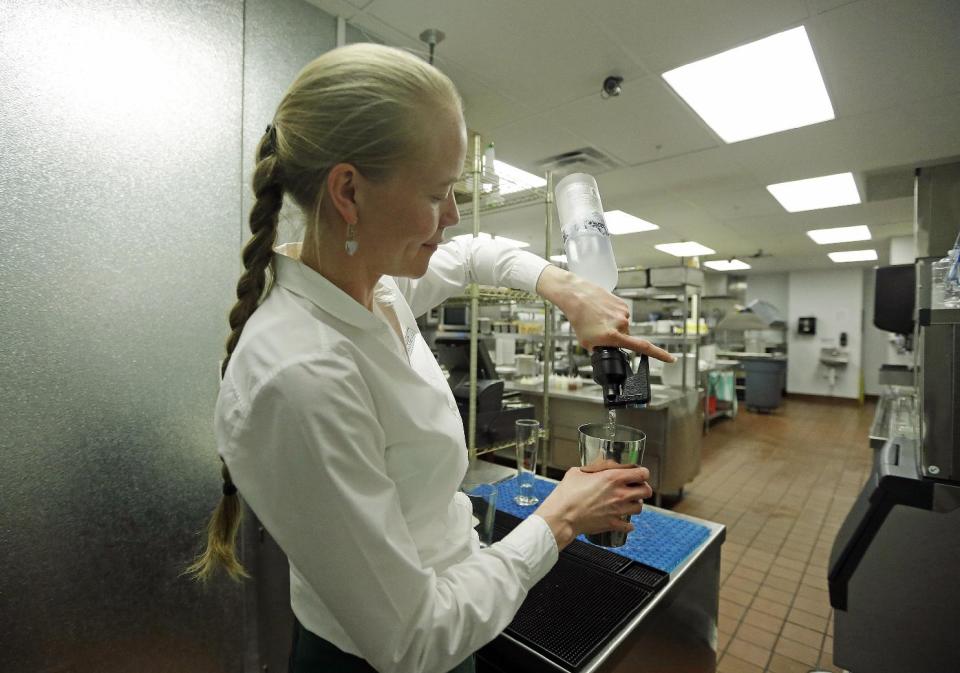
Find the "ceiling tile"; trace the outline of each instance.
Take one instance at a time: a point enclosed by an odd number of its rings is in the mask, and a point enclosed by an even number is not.
[[[587,140],[550,121],[542,113],[519,121],[494,128],[489,135],[489,139],[495,142],[497,158],[529,171],[538,172],[538,162],[548,157],[561,153],[581,148],[590,144]]]
[[[545,113],[545,117],[590,140],[592,144],[629,165],[639,164],[716,146],[720,143],[687,108],[667,88],[658,78],[646,77],[623,82],[621,96],[605,99],[598,94],[593,94],[560,106]]]
[[[481,3],[452,3],[447,0],[418,0],[418,2],[375,2],[366,13],[414,38],[427,27],[436,27],[446,32],[446,39],[437,47],[438,63],[448,60],[487,78],[501,94],[517,99],[535,110],[544,110],[595,91],[599,94],[603,78],[613,73],[630,79],[646,73],[619,46],[585,16],[582,4],[571,2],[558,3],[550,0],[526,0],[521,3],[504,0],[491,0]]]
[[[655,198],[667,191],[680,188],[695,189],[745,189],[756,185],[757,181],[745,165],[740,164],[730,146],[725,145],[626,168],[598,176],[598,183],[604,198],[611,197],[648,195]]]
[[[729,145],[731,154],[741,165],[750,167],[756,179],[763,184],[768,184],[847,171],[863,171],[917,164],[926,161],[960,154],[960,94],[951,94],[940,98],[879,110]]]
[[[960,4],[955,0],[862,0],[813,18],[806,26],[838,118],[867,111],[960,91],[960,78],[957,67],[960,62]]]
[[[672,190],[672,194],[696,204],[712,216],[722,221],[744,217],[770,215],[775,215],[783,212],[783,208],[762,185],[757,185],[750,188],[738,190],[720,187],[712,188],[681,188]]]
[[[799,25],[808,17],[805,0],[765,0],[761,2],[750,0],[692,0],[684,2],[664,2],[660,0],[613,0],[591,3],[590,15],[639,62],[643,64],[654,74],[659,75],[668,70]]]

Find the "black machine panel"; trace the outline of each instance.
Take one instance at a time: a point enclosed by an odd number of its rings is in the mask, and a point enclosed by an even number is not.
[[[899,334],[912,334],[914,327],[913,319],[916,287],[916,273],[914,264],[880,267],[876,269],[874,315],[874,325],[879,329]]]

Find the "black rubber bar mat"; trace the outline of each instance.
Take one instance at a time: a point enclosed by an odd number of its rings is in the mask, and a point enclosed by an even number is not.
[[[557,563],[545,577],[533,587],[505,633],[571,673],[577,673],[667,582],[670,576],[663,571],[638,563],[602,548],[577,540],[562,551]],[[495,539],[499,540],[520,523],[520,518],[498,511],[495,523]]]

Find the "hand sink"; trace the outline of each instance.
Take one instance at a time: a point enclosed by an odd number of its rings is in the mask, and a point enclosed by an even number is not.
[[[834,348],[822,348],[820,355],[820,362],[829,367],[843,368],[847,366],[849,359],[849,352]]]

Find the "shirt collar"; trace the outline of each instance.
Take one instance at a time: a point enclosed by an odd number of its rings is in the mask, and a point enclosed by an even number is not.
[[[308,300],[322,310],[341,320],[360,328],[384,327],[384,323],[371,312],[323,276],[300,261],[301,243],[288,243],[275,247],[275,283],[289,291]],[[375,289],[374,300],[384,303],[392,303],[395,296],[390,288],[381,280]]]

